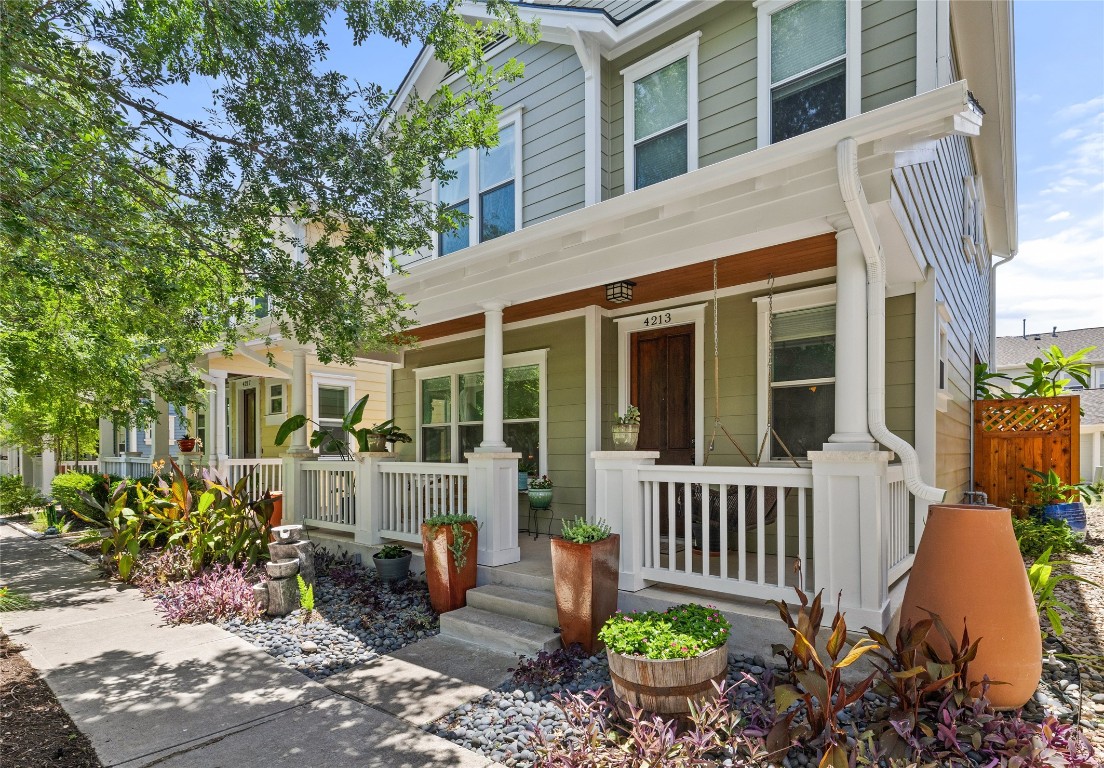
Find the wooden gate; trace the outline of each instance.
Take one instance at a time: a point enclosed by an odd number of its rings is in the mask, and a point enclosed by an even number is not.
[[[1014,497],[1018,505],[1028,501],[1028,486],[1034,479],[1024,467],[1044,471],[1053,468],[1064,481],[1074,483],[1079,481],[1079,428],[1080,412],[1079,395],[1051,398],[1035,398],[974,401],[974,476],[976,489],[986,493],[991,504],[1011,507]]]

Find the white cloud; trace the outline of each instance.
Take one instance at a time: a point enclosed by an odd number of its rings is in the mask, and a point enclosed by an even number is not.
[[[1046,219],[1047,222],[1054,222],[1066,220],[1072,217],[1070,211],[1061,211],[1054,214]]]
[[[1104,106],[1104,96],[1098,96],[1083,102],[1071,105],[1058,111],[1056,117],[1060,119],[1065,119],[1077,117],[1098,110]]]

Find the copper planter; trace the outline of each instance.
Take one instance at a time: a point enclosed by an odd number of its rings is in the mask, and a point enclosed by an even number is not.
[[[427,583],[429,588],[431,605],[437,613],[444,613],[466,606],[466,592],[476,586],[477,566],[477,543],[478,529],[476,523],[469,522],[458,525],[468,540],[461,569],[457,567],[457,559],[450,550],[454,540],[454,525],[439,526],[432,530],[425,523],[421,527],[421,532]]]
[[[551,553],[555,594],[562,641],[565,647],[578,642],[590,655],[601,649],[598,633],[602,626],[616,612],[618,594],[619,536],[614,534],[599,542],[580,544],[560,539],[551,539]]]

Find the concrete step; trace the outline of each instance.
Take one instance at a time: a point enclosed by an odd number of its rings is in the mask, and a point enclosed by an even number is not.
[[[553,650],[561,646],[560,636],[547,626],[495,613],[470,606],[440,615],[440,634],[445,637],[471,642],[486,648],[522,655],[534,655],[542,650]]]
[[[550,566],[546,563],[529,563],[523,561],[520,563],[496,567],[479,566],[477,573],[477,584],[481,586],[494,584],[521,589],[552,593],[554,588]]]
[[[557,610],[554,596],[551,592],[511,587],[499,584],[490,584],[469,590],[466,595],[467,604],[472,607],[550,627],[558,626]]]

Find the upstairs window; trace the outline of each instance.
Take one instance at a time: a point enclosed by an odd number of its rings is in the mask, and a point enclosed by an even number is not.
[[[759,4],[760,109],[759,124],[760,146],[784,140],[842,120],[859,112],[858,57],[853,55],[858,39],[859,7],[852,8],[854,0],[800,0],[788,3],[783,0]]]
[[[697,51],[700,32],[623,70],[625,94],[625,150],[626,186],[634,191],[696,169],[698,144]]]
[[[440,234],[438,244],[440,256],[447,255],[480,242],[491,240],[514,231],[520,219],[520,197],[517,178],[520,164],[520,117],[500,127],[497,146],[487,149],[474,149],[465,151],[446,161],[445,168],[456,176],[438,183],[438,198],[449,210],[468,218],[455,230]]]

